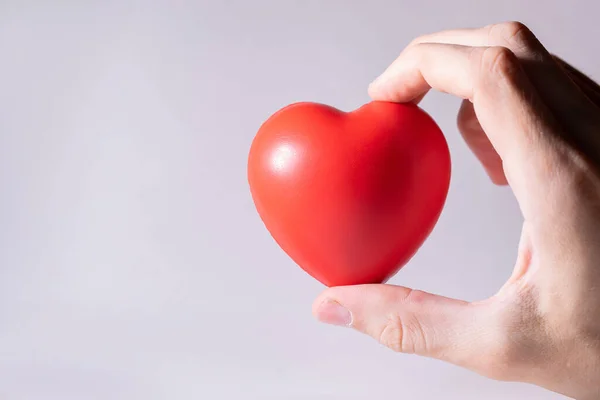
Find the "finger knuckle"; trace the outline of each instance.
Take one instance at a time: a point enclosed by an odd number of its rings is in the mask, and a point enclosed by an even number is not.
[[[387,321],[382,330],[379,336],[379,341],[380,343],[396,352],[402,352],[403,348],[402,344],[404,340],[404,331],[402,323],[400,319],[396,316],[389,316]]]
[[[519,71],[520,67],[518,59],[512,51],[506,47],[497,46],[495,47],[489,47],[484,49],[481,54],[481,58],[482,70],[502,78],[512,79]]]
[[[409,289],[403,298],[403,302],[413,305],[421,306],[427,302],[431,299],[431,295],[428,293],[421,290],[413,289]]]
[[[432,48],[432,43],[425,43],[416,41],[411,45],[404,50],[404,52],[406,55],[407,59],[410,59],[417,64],[421,62],[428,54]]]
[[[529,42],[526,40],[534,37],[533,32],[523,23],[519,21],[510,21],[503,24],[503,29],[505,33],[505,37],[507,41],[523,42]]]
[[[509,21],[499,24],[493,25],[489,32],[493,36],[499,36],[496,41],[506,43],[507,47],[516,50],[533,50],[535,46],[536,38],[533,32],[523,23],[519,21]]]
[[[422,326],[416,318],[407,317],[405,318],[395,314],[389,316],[379,336],[380,343],[396,352],[412,354],[417,353],[422,353],[427,347],[426,337]]]
[[[416,45],[420,44],[422,41],[422,36],[418,36],[420,37],[413,38],[406,47],[407,48],[409,48]]]

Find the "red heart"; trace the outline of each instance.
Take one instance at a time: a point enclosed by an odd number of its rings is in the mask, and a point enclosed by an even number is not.
[[[277,112],[261,126],[251,146],[248,163],[248,178],[253,199],[258,212],[267,229],[284,251],[309,274],[327,286],[333,286],[385,282],[410,260],[426,239],[436,224],[445,202],[450,182],[450,155],[446,141],[439,127],[425,112],[415,105],[383,102],[371,102],[352,112],[347,113],[326,105],[314,103],[296,103]]]

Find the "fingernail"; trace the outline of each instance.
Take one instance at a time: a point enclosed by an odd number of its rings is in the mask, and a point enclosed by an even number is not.
[[[350,312],[345,308],[337,302],[329,299],[323,302],[319,307],[317,311],[317,316],[318,320],[324,323],[340,326],[350,326],[352,323],[352,316]]]

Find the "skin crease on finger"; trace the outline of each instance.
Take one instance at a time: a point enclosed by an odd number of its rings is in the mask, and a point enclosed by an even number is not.
[[[496,294],[487,299],[470,303],[393,285],[369,285],[328,289],[315,301],[314,312],[317,318],[329,323],[320,313],[321,305],[335,302],[337,315],[346,316],[352,328],[367,334],[396,351],[413,353],[446,361],[498,380],[528,382],[580,400],[600,398],[600,210],[600,87],[581,72],[549,52],[526,26],[517,22],[508,22],[475,29],[464,29],[437,33],[415,39],[368,89],[374,100],[418,102],[430,89],[446,92],[464,99],[458,115],[459,130],[493,182],[499,185],[509,184],[522,208],[524,223],[513,274]]]

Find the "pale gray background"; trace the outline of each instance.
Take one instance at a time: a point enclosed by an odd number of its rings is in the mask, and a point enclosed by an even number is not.
[[[323,287],[295,266],[270,238],[253,208],[246,181],[246,157],[252,139],[261,122],[280,107],[298,100],[322,101],[349,111],[367,101],[366,85],[385,68],[414,36],[447,28],[478,26],[515,18],[528,23],[550,48],[594,77],[600,79],[598,1],[448,1],[367,0],[363,1],[36,1],[0,2],[0,399],[317,399],[556,399],[560,397],[526,385],[497,383],[441,362],[393,353],[356,332],[317,324],[310,313],[311,302]],[[456,98],[433,93],[423,104],[447,134],[453,157],[454,174],[446,208],[435,231],[415,258],[392,282],[471,300],[490,296],[511,273],[520,227],[519,210],[509,191],[493,187],[455,129]]]

